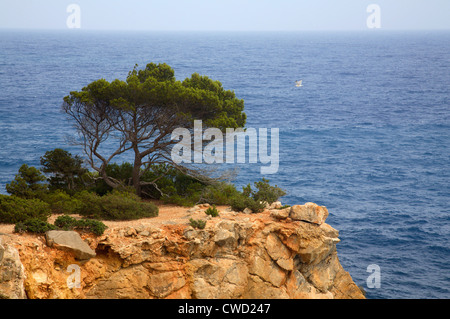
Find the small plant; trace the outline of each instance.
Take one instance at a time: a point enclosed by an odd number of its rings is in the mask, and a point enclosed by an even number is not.
[[[46,232],[50,230],[54,230],[58,228],[57,227],[41,219],[36,218],[32,218],[22,222],[19,222],[15,225],[14,232],[18,233],[22,233],[27,232],[41,234]]]
[[[107,227],[103,222],[97,220],[89,219],[82,219],[78,220],[68,215],[63,215],[58,217],[55,221],[55,226],[61,229],[66,230],[72,230],[77,229],[93,233],[98,236],[102,235],[104,231]]]
[[[276,201],[281,197],[285,195],[287,193],[276,185],[275,186],[271,186],[268,179],[266,179],[262,178],[262,180],[254,183],[257,190],[256,192],[251,191],[252,195],[253,198],[257,201],[264,201],[270,204],[271,204]]]
[[[230,200],[230,205],[234,211],[242,211],[246,208],[249,208],[252,212],[257,213],[261,212],[263,211],[265,207],[265,203],[261,201],[257,201],[250,197],[246,197],[246,196],[242,194],[239,194],[235,196]]]
[[[103,222],[97,220],[89,219],[80,219],[82,220],[78,220],[75,228],[78,229],[93,233],[94,234],[98,236],[99,236],[103,234],[107,227]]]
[[[68,215],[62,215],[57,218],[54,223],[55,226],[63,230],[73,230],[76,226],[78,221],[74,218]]]
[[[284,205],[278,208],[275,209],[279,209],[279,210],[291,207],[290,205]]]
[[[269,184],[269,180],[263,178],[262,180],[254,183],[257,190],[258,191],[252,190],[251,185],[244,186],[242,193],[239,193],[233,196],[230,201],[230,204],[233,210],[239,211],[243,211],[245,208],[249,208],[252,212],[257,213],[262,212],[266,206],[266,202],[270,204],[278,200],[278,199],[286,194],[284,190],[283,190],[277,186],[272,186]]]
[[[215,217],[219,216],[219,213],[215,205],[213,205],[209,207],[205,212],[206,215],[210,215],[211,217]]]
[[[191,218],[190,218],[189,222],[190,226],[194,227],[192,228],[204,229],[206,225],[206,221],[198,219],[199,220],[195,220]]]

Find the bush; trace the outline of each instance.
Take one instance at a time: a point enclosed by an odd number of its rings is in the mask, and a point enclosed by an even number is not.
[[[42,234],[48,231],[60,229],[65,230],[72,230],[77,229],[85,231],[94,233],[96,235],[102,235],[106,227],[101,221],[85,219],[79,220],[67,215],[63,215],[58,217],[55,221],[54,225],[50,224],[46,221],[37,218],[33,218],[23,221],[16,223],[14,228],[14,232],[20,233],[27,232],[39,234]]]
[[[63,215],[58,217],[55,221],[55,226],[61,229],[66,230],[72,230],[76,229],[94,233],[94,234],[99,236],[103,234],[107,226],[103,223],[101,221],[89,219],[82,219],[78,220],[70,216],[66,215]]]
[[[6,185],[6,189],[9,194],[19,197],[28,199],[41,197],[48,189],[48,185],[41,182],[46,181],[46,177],[42,175],[40,171],[34,167],[30,167],[26,164],[23,164],[20,168],[13,181]]]
[[[195,220],[191,218],[190,217],[189,223],[190,221],[190,226],[195,227],[193,228],[204,229],[206,225],[206,221],[198,219],[199,220]]]
[[[49,216],[50,216],[51,212],[50,208],[48,204],[38,199],[27,199],[21,198],[14,196],[0,195],[0,223],[9,223],[13,224],[27,220],[33,218],[35,218],[46,221]]]
[[[63,230],[73,230],[77,225],[78,220],[68,215],[62,215],[57,218],[54,223],[55,226]]]
[[[86,191],[81,191],[83,192],[78,193],[74,196],[79,202],[80,204],[74,212],[82,216],[99,219],[102,214],[102,206],[101,202],[103,198],[95,193]]]
[[[50,175],[48,179],[49,185],[49,189],[52,190],[60,189],[65,191],[70,194],[74,194],[75,192],[85,188],[84,175],[88,173],[88,169],[82,167],[83,161],[79,155],[73,156],[68,151],[58,148],[51,151],[47,151],[44,156],[39,159],[42,166],[42,171]]]
[[[90,193],[86,191],[80,193],[75,197],[80,201],[80,205],[77,209],[78,214],[89,218],[111,220],[128,220],[158,216],[158,208],[152,203],[143,201],[136,195],[132,193],[115,190],[103,196],[100,196],[94,193]]]
[[[219,214],[218,210],[217,210],[215,205],[212,205],[214,206],[208,208],[205,212],[206,215],[210,215],[211,217],[215,217],[219,216]]]
[[[103,222],[97,220],[89,219],[80,219],[82,220],[78,220],[75,228],[78,229],[94,233],[94,234],[99,236],[103,234],[107,227]]]
[[[235,196],[230,200],[230,205],[233,210],[238,211],[242,211],[246,208],[247,208],[251,209],[253,213],[258,213],[263,211],[265,207],[265,203],[260,201],[257,201],[250,197],[248,197],[243,194],[239,194]]]
[[[57,214],[71,214],[75,212],[81,204],[79,200],[71,196],[62,190],[56,190],[56,191],[46,194],[41,198],[44,202],[48,203],[52,213]]]
[[[27,220],[16,223],[15,227],[14,228],[14,232],[20,233],[27,232],[35,233],[40,234],[44,233],[50,230],[54,230],[58,228],[57,227],[41,219],[37,218],[32,218]]]
[[[254,183],[257,191],[252,190],[250,184],[244,187],[242,193],[233,196],[230,201],[230,204],[233,210],[242,211],[246,208],[252,209],[252,212],[257,213],[263,211],[267,202],[270,204],[278,200],[278,199],[286,194],[284,190],[276,186],[272,186],[269,184],[269,180],[263,178],[261,181]]]
[[[263,178],[260,182],[255,182],[255,187],[259,190],[256,192],[252,192],[252,196],[255,201],[263,201],[268,203],[271,204],[276,201],[281,197],[285,195],[287,193],[276,185],[274,186],[269,185],[269,180]]]
[[[240,193],[233,184],[222,182],[218,182],[207,186],[202,190],[201,198],[202,198],[201,202],[206,203],[218,205],[229,205],[232,198]]]
[[[166,203],[168,203],[187,207],[191,207],[195,205],[200,200],[202,191],[204,187],[201,183],[195,182],[190,183],[186,182],[186,179],[181,179],[181,184],[168,185],[161,189],[164,195],[161,199]],[[180,182],[177,179],[176,183]]]
[[[130,163],[126,162],[119,165],[116,163],[108,164],[106,168],[106,172],[107,176],[114,178],[116,180],[121,182],[123,186],[131,186],[133,165]],[[98,179],[95,183],[94,187],[91,190],[98,194],[102,196],[107,194],[113,191],[112,187],[106,184],[106,182],[102,179]],[[96,172],[92,173],[92,177],[98,177]]]

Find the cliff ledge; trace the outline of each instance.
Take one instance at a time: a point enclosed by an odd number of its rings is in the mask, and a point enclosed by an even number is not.
[[[337,254],[338,231],[325,223],[328,213],[326,208],[312,203],[279,209],[276,203],[262,213],[248,214],[234,212],[228,207],[218,207],[221,216],[215,218],[207,217],[204,212],[207,207],[200,205],[191,209],[177,208],[178,213],[170,218],[164,218],[164,207],[160,209],[160,217],[123,223],[117,222],[105,222],[109,227],[102,236],[97,237],[81,233],[83,239],[95,253],[94,257],[81,260],[72,251],[55,246],[48,247],[45,236],[25,234],[0,234],[0,298],[184,298],[251,298],[364,298],[363,294],[340,264]],[[196,230],[189,225],[189,218],[207,220],[206,228]]]

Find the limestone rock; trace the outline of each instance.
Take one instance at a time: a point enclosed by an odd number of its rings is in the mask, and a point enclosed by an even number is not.
[[[318,206],[317,204],[308,202],[303,205],[295,205],[291,207],[290,212],[290,218],[294,220],[304,221],[320,225],[324,223],[329,214],[327,208],[323,206]]]
[[[46,242],[49,247],[54,247],[59,249],[66,250],[73,252],[76,258],[80,260],[90,259],[96,255],[95,251],[91,249],[87,243],[83,241],[78,233],[74,231],[68,231],[52,230],[47,232],[46,233]],[[127,229],[126,236],[129,236],[129,229]]]
[[[280,209],[282,207],[282,203],[280,201],[276,201],[271,204],[267,206],[269,207],[267,208],[272,209]]]
[[[1,263],[3,258],[5,249],[2,245],[3,240],[1,236],[0,238],[0,263]]]
[[[0,236],[0,299],[25,299],[26,295],[24,283],[26,277],[23,264],[22,265],[18,251],[15,247],[9,244],[4,243]]]
[[[24,268],[23,285],[29,298],[90,298],[94,299],[117,298],[193,298],[216,299],[259,298],[365,298],[339,262],[336,245],[339,241],[337,230],[324,223],[328,213],[326,208],[307,203],[300,208],[276,209],[266,210],[262,213],[246,215],[221,209],[220,218],[211,218],[204,229],[194,229],[185,222],[169,224],[142,224],[138,220],[135,225],[109,227],[101,237],[90,236],[89,244],[97,251],[90,250],[90,259],[81,261],[76,259],[72,250],[67,250],[66,244],[59,243],[48,233],[47,238],[50,244],[65,250],[49,249],[41,238],[25,234],[16,236],[14,241]],[[69,288],[67,282],[69,275],[67,268],[75,263],[80,269],[80,288]],[[2,243],[4,255],[0,265],[0,278],[8,250],[6,245]],[[301,216],[299,221],[290,218]],[[297,214],[300,210],[308,213]],[[276,217],[274,211],[281,213]]]
[[[289,206],[288,208],[280,209],[276,209],[270,210],[270,214],[273,218],[278,219],[285,219],[289,217],[291,209]]]

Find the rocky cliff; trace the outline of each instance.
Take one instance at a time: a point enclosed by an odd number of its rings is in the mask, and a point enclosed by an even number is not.
[[[329,212],[323,207],[308,203],[283,209],[273,207],[259,214],[236,213],[225,207],[220,208],[220,217],[208,218],[205,229],[195,229],[189,226],[189,218],[206,218],[203,207],[185,210],[179,218],[162,221],[149,219],[136,221],[128,225],[112,224],[101,237],[80,234],[94,254],[81,260],[80,254],[60,246],[50,245],[44,236],[24,234],[0,234],[0,297],[11,298],[245,298],[365,298],[340,263],[337,255],[338,231],[324,222]]]

